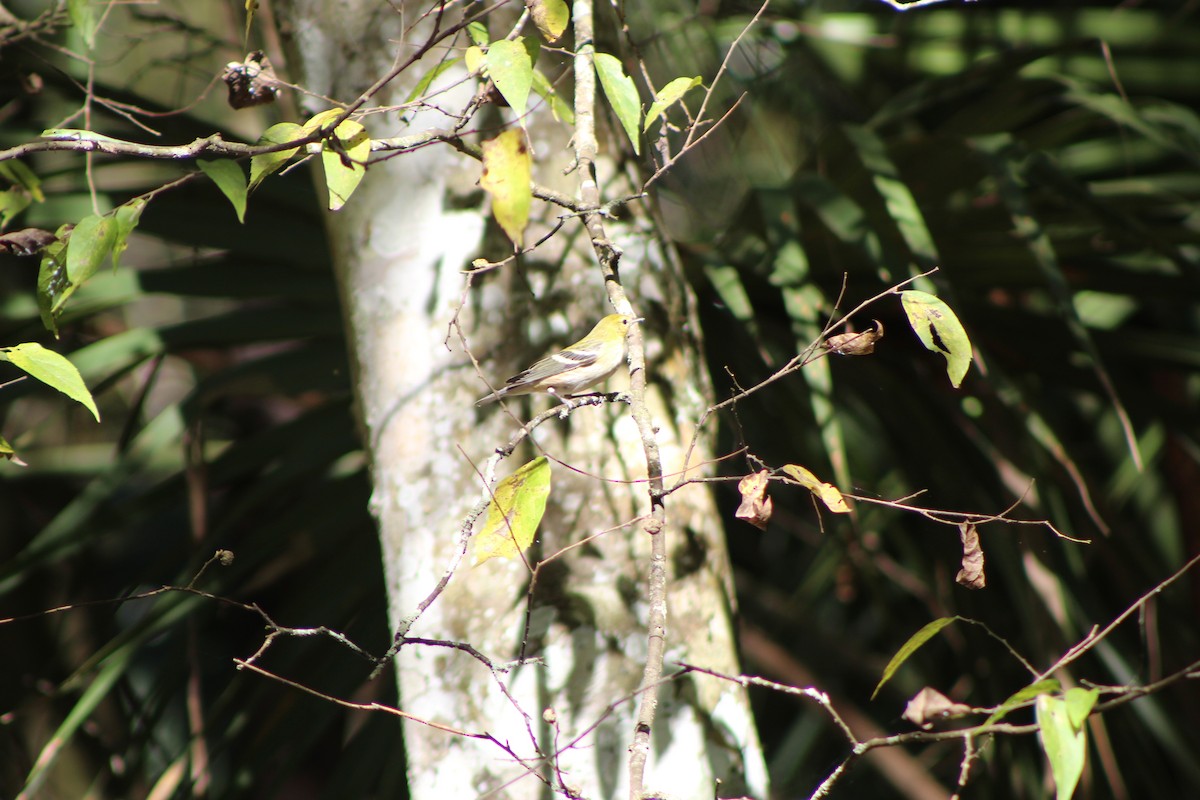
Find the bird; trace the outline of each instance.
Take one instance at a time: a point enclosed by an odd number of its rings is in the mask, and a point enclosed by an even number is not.
[[[507,379],[504,386],[478,400],[475,405],[480,406],[508,397],[536,393],[546,393],[561,399],[596,385],[608,379],[626,359],[628,347],[626,333],[631,325],[639,323],[643,319],[621,314],[612,314],[602,318],[585,337],[561,351],[545,357],[523,371]]]

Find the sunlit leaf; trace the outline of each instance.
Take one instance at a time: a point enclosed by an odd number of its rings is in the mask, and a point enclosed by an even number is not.
[[[942,354],[947,359],[947,373],[953,386],[957,388],[961,383],[972,361],[972,347],[965,330],[952,310],[936,296],[917,290],[909,290],[901,293],[902,304],[910,324],[926,348],[933,352]]]
[[[930,622],[913,635],[896,653],[885,667],[881,678],[871,696],[873,700],[880,690],[891,678],[899,667],[915,652],[943,629],[958,619],[957,617],[945,617]]]
[[[248,187],[246,177],[241,166],[231,160],[202,160],[197,160],[197,166],[212,180],[231,203],[240,222],[244,222]]]
[[[525,114],[529,94],[532,84],[532,61],[522,41],[499,40],[488,47],[485,58],[488,74],[515,114],[519,117]]]
[[[656,93],[655,97],[646,114],[642,127],[643,132],[647,131],[656,119],[665,113],[670,106],[682,99],[685,94],[693,88],[700,85],[703,80],[698,76],[692,78],[682,77],[672,80]]]
[[[754,316],[752,304],[736,267],[728,266],[705,266],[705,273],[721,301],[736,318],[743,321],[751,321]]]
[[[512,558],[523,552],[532,544],[550,492],[551,472],[548,458],[541,456],[527,463],[497,484],[493,492],[493,498],[487,508],[484,525],[476,536],[473,548],[474,563],[479,564],[492,558]]]
[[[483,166],[480,185],[492,198],[493,213],[497,221],[518,250],[523,244],[523,233],[528,223],[532,197],[532,163],[525,132],[520,129],[510,129],[483,144]]]
[[[1082,774],[1086,756],[1086,733],[1082,725],[1074,724],[1066,699],[1042,694],[1037,699],[1035,707],[1041,743],[1051,767],[1056,789],[1056,800],[1070,800]]]
[[[549,104],[553,116],[558,120],[568,125],[574,125],[574,112],[571,105],[558,96],[548,78],[539,70],[534,69],[533,74],[532,90]]]
[[[34,378],[50,386],[85,406],[99,422],[100,417],[97,407],[78,370],[67,358],[36,343],[31,342],[0,349],[0,357],[18,367]]]
[[[364,127],[356,121],[344,120],[334,131],[335,146],[330,140],[325,142],[321,152],[321,158],[329,198],[328,207],[335,212],[344,206],[365,175],[367,161],[371,151],[371,140]]]
[[[1064,698],[1068,714],[1072,727],[1076,729],[1081,729],[1094,708],[1099,696],[1099,691],[1095,689],[1087,689],[1077,687],[1069,689],[1065,694]]]
[[[467,33],[474,45],[481,47],[487,46],[489,42],[489,36],[487,28],[483,22],[477,21],[472,21],[466,27]]]
[[[991,725],[1001,720],[1011,711],[1044,694],[1057,692],[1062,688],[1059,681],[1055,679],[1046,679],[1022,688],[1005,700],[997,709],[984,723],[984,727]]]
[[[27,466],[26,462],[22,461],[18,456],[15,450],[9,442],[2,436],[0,436],[0,458],[20,466]]]
[[[539,31],[549,44],[555,44],[562,36],[570,19],[569,8],[564,0],[529,0],[528,5],[533,22]]]
[[[640,103],[636,87],[633,81],[625,72],[619,59],[607,53],[595,53],[595,66],[604,93],[633,145],[635,153],[640,153]]]
[[[67,276],[73,286],[78,287],[92,277],[104,260],[112,251],[117,237],[117,226],[112,217],[91,215],[83,219],[76,225],[69,238],[66,259]]]
[[[32,200],[24,190],[19,188],[14,188],[0,193],[0,230],[6,228],[13,219],[32,204]]]
[[[464,56],[465,65],[468,71],[472,74],[479,74],[486,66],[486,57],[482,48],[476,45],[472,45],[466,49]]]
[[[790,464],[780,468],[785,475],[806,488],[824,503],[829,510],[835,513],[850,513],[850,509],[840,491],[831,484],[819,480],[812,472],[801,466]]]
[[[93,4],[93,0],[68,0],[68,13],[72,22],[89,50],[94,47],[97,24],[96,8]]]
[[[884,201],[888,212],[912,253],[917,257],[924,268],[931,267],[940,260],[933,239],[920,209],[907,184],[903,181],[882,140],[871,129],[856,125],[844,125],[843,129],[866,168],[870,171],[874,185]]]
[[[110,213],[114,226],[114,236],[111,254],[114,271],[118,268],[120,255],[128,248],[128,238],[136,227],[147,204],[146,199],[136,198],[119,207]]]
[[[405,103],[411,103],[415,100],[422,97],[428,92],[433,81],[447,70],[462,62],[462,59],[454,58],[439,62],[422,77],[406,98]],[[478,48],[468,48],[479,53]],[[474,72],[474,68],[469,67],[470,71]]]
[[[45,197],[41,187],[41,181],[35,173],[19,159],[14,159],[0,163],[0,176],[5,178],[14,184],[24,189],[33,200],[40,203],[45,201]]]
[[[268,176],[280,168],[297,153],[299,147],[282,150],[251,157],[249,189],[254,189]],[[286,122],[272,125],[260,136],[256,145],[280,144],[302,138],[305,132],[303,127],[295,123]]]

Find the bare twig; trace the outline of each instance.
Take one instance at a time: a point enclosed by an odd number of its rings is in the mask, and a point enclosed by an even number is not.
[[[898,295],[903,287],[937,272],[939,268],[935,267],[927,271],[904,280],[861,302],[847,313],[836,320],[831,320],[817,337],[800,353],[771,375],[751,387],[739,390],[725,400],[710,406],[702,413],[695,426],[692,438],[685,453],[683,461],[684,467],[678,483],[683,483],[687,478],[691,456],[697,446],[706,424],[712,414],[730,406],[802,368],[812,360],[820,344],[840,325],[874,303],[890,295]]]

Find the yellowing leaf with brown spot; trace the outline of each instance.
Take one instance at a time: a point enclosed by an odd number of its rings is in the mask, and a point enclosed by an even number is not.
[[[492,500],[487,507],[485,523],[475,539],[473,550],[474,565],[496,557],[510,559],[525,551],[533,542],[550,491],[551,473],[548,460],[543,456],[528,462],[496,485]]]
[[[365,174],[367,161],[371,151],[371,140],[364,127],[359,123],[352,120],[344,120],[334,131],[337,147],[327,140],[323,145],[321,156],[329,197],[329,210],[336,211],[343,207]]]
[[[788,464],[783,467],[782,471],[786,476],[808,489],[816,496],[834,513],[850,513],[850,509],[839,490],[831,484],[820,481],[814,474],[802,467]]]
[[[518,250],[522,245],[524,231],[528,223],[532,197],[532,161],[525,131],[511,128],[492,140],[483,143],[483,170],[480,182],[481,187],[491,195],[493,215]]]
[[[531,0],[528,4],[532,19],[541,34],[549,44],[555,44],[562,36],[570,19],[570,13],[565,0]]]

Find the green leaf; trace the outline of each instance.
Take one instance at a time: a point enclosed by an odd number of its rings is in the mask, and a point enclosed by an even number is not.
[[[611,54],[595,53],[595,66],[602,88],[612,107],[633,145],[635,154],[640,154],[640,143],[639,126],[641,113],[639,97],[633,80],[625,74],[621,62]]]
[[[1086,755],[1086,731],[1081,727],[1073,724],[1067,701],[1048,695],[1041,695],[1036,701],[1036,714],[1042,746],[1050,764],[1056,788],[1056,800],[1070,800],[1082,774]]]
[[[1004,701],[997,709],[984,723],[982,727],[987,727],[1001,720],[1012,710],[1042,695],[1059,691],[1062,685],[1055,679],[1046,679],[1022,688]]]
[[[1077,686],[1073,688],[1068,688],[1067,692],[1063,697],[1067,704],[1067,715],[1070,719],[1070,725],[1077,730],[1082,728],[1096,706],[1096,701],[1100,696],[1100,692],[1091,688],[1081,688]]]
[[[548,78],[539,70],[534,69],[533,73],[532,90],[549,104],[551,112],[556,119],[568,125],[574,125],[574,114],[571,105],[558,96]]]
[[[958,619],[958,617],[946,617],[932,621],[923,627],[909,639],[891,659],[884,670],[880,681],[871,695],[871,699],[875,698],[881,688],[894,674],[899,667],[919,648],[943,629]]]
[[[483,143],[481,187],[491,195],[493,214],[516,248],[521,249],[523,242],[523,233],[527,225],[532,201],[532,161],[524,129],[509,129],[493,139]]]
[[[280,168],[298,152],[299,148],[292,148],[251,157],[249,189],[254,189],[268,176]],[[258,145],[281,144],[301,138],[306,134],[304,128],[296,123],[284,122],[269,127],[260,137],[257,142]]]
[[[19,160],[14,159],[6,162],[0,162],[0,175],[25,190],[33,200],[40,203],[45,201],[45,197],[41,187],[41,181],[31,169]]]
[[[469,73],[473,75],[482,74],[485,67],[486,56],[482,48],[473,44],[467,48],[464,54],[464,63]]]
[[[965,330],[952,310],[936,296],[917,290],[901,291],[902,304],[910,324],[926,348],[933,352],[940,353],[947,359],[947,373],[954,388],[959,387],[973,359],[971,345]]]
[[[63,356],[36,343],[23,343],[12,347],[0,348],[0,356],[24,371],[32,377],[59,391],[88,408],[96,419],[100,420],[99,413],[92,397],[75,366]]]
[[[72,22],[89,50],[94,47],[97,24],[95,9],[90,0],[68,0],[68,13]]]
[[[112,253],[117,235],[117,225],[112,217],[90,215],[79,222],[72,231],[68,241],[66,257],[67,277],[71,285],[71,291],[86,282],[98,269],[104,259]],[[67,298],[64,294],[58,305]]]
[[[749,295],[744,286],[737,268],[732,266],[704,266],[705,273],[721,301],[735,318],[744,322],[751,322],[754,318],[754,311]]]
[[[112,260],[114,272],[118,267],[120,255],[128,248],[128,237],[136,227],[143,211],[147,204],[146,199],[136,198],[119,207],[110,213],[114,227],[112,251]]]
[[[523,116],[526,110],[528,97],[532,83],[532,60],[520,36],[516,41],[503,40],[492,43],[487,50],[485,61],[489,76],[494,82],[498,90],[518,117]]]
[[[828,179],[815,173],[801,173],[793,179],[794,192],[800,202],[810,207],[834,236],[846,244],[861,248],[873,263],[883,263],[883,253],[879,238],[867,220],[862,208]]]
[[[57,335],[56,314],[61,305],[74,289],[67,276],[65,255],[67,246],[62,237],[66,235],[67,225],[62,225],[57,232],[58,240],[47,246],[43,251],[39,269],[37,285],[37,300],[40,316],[45,328]]]
[[[528,7],[530,11],[532,20],[539,31],[549,44],[554,44],[562,37],[570,18],[570,14],[567,4],[562,0],[529,0]]]
[[[87,723],[95,709],[108,697],[110,692],[125,673],[134,654],[133,648],[125,648],[104,663],[49,739],[30,770],[22,796],[30,797],[39,796],[38,787],[44,783],[54,762],[61,753],[70,749],[63,745],[69,744],[76,732]]]
[[[844,125],[843,130],[856,149],[864,165],[871,173],[875,187],[884,200],[888,212],[911,252],[918,258],[923,268],[928,269],[940,261],[933,239],[915,199],[889,156],[882,140],[871,129],[856,125]]]
[[[328,140],[324,144],[321,156],[329,197],[329,209],[335,211],[344,206],[365,175],[367,161],[371,151],[371,140],[364,127],[358,122],[351,120],[345,120],[336,127],[334,137],[341,149],[345,151],[345,159]]]
[[[655,98],[646,114],[642,127],[643,133],[648,130],[655,120],[664,114],[669,107],[680,100],[689,91],[693,88],[700,85],[703,80],[698,76],[692,78],[682,77],[672,80],[656,93]]]
[[[241,167],[236,162],[229,160],[197,160],[197,165],[217,186],[233,205],[239,222],[244,222],[244,218],[248,188],[245,175]]]
[[[14,188],[0,193],[0,230],[5,229],[15,217],[31,205],[32,200],[22,188]]]
[[[473,548],[474,564],[478,564],[495,557],[510,559],[525,551],[533,542],[537,528],[543,515],[551,484],[551,472],[548,458],[541,456],[527,463],[496,485],[492,500],[487,507],[485,523],[476,537]]]
[[[0,459],[11,461],[22,466],[27,465],[17,455],[16,451],[8,441],[2,436],[0,436]]]
[[[475,21],[468,24],[466,28],[469,37],[475,46],[486,47],[489,43],[489,34],[486,26],[483,22]]]
[[[447,70],[464,60],[455,58],[453,59],[448,59],[437,64],[424,75],[409,94],[405,101],[406,104],[424,96],[428,91],[433,81]]]
[[[838,489],[831,484],[821,481],[811,472],[805,468],[794,464],[788,464],[780,469],[788,477],[805,487],[817,497],[834,513],[850,513],[850,509],[844,498]]]
[[[1089,716],[1098,699],[1099,693],[1097,689],[1085,689],[1076,687],[1068,690],[1065,694],[1064,698],[1069,718],[1074,729],[1082,729],[1084,723]]]

